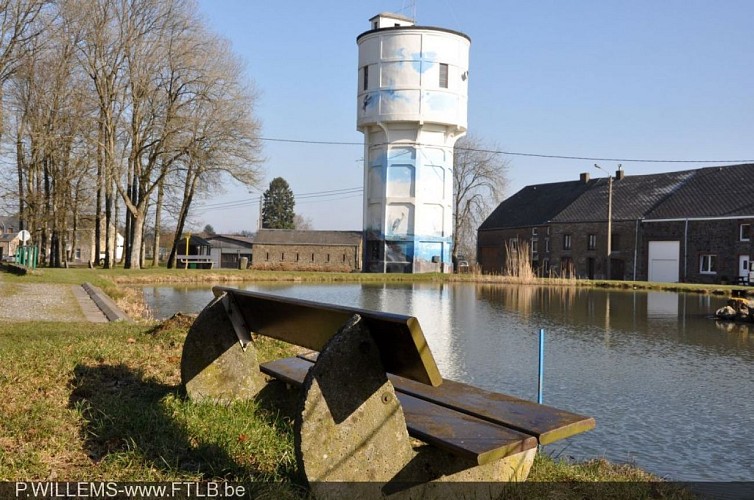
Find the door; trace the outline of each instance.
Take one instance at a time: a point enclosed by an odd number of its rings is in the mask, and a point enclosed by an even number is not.
[[[587,275],[588,279],[593,280],[595,276],[595,258],[591,257],[587,257]]]
[[[749,269],[750,255],[739,255],[739,269],[738,276],[742,278],[746,278],[748,281],[749,273]]]
[[[648,280],[660,282],[679,282],[679,265],[680,245],[680,241],[650,241],[648,249]]]

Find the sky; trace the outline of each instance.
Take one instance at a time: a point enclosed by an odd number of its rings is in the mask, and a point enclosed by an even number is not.
[[[584,171],[593,177],[606,176],[594,164],[611,173],[620,165],[629,176],[754,161],[754,2],[750,0],[605,0],[535,1],[485,0],[465,1],[342,0],[253,2],[246,0],[199,0],[199,10],[210,29],[229,40],[257,94],[253,112],[262,125],[265,178],[257,190],[227,183],[225,194],[201,202],[193,210],[193,221],[199,228],[210,223],[217,233],[258,230],[259,198],[274,177],[286,178],[296,197],[296,212],[311,221],[314,230],[362,230],[363,136],[356,129],[357,55],[356,36],[370,29],[369,19],[380,12],[395,12],[415,17],[418,25],[441,27],[463,32],[471,37],[468,130],[488,148],[503,152],[508,165],[506,198],[527,185],[574,180]],[[590,158],[576,160],[552,156]]]

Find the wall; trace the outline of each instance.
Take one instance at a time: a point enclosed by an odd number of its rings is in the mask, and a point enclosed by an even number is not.
[[[752,241],[740,241],[740,224],[747,223],[754,225],[754,218],[742,218],[738,219],[704,220],[649,222],[645,221],[642,226],[643,236],[642,250],[645,257],[649,241],[680,241],[679,275],[682,282],[711,284],[726,281],[730,282],[738,276],[739,256],[744,254],[754,258],[754,245]],[[716,270],[713,274],[700,272],[700,258],[701,254],[711,254],[716,256]],[[641,279],[648,279],[646,256],[641,262]]]
[[[254,243],[252,257],[252,269],[261,269],[329,271],[348,272],[360,270],[361,257],[358,246],[350,245],[319,245],[287,244],[272,244]]]

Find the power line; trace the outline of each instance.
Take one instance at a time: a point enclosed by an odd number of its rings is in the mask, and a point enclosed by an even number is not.
[[[648,159],[577,156],[517,152],[511,151],[484,149],[457,147],[457,150],[516,156],[568,160],[593,161],[626,162],[649,163],[695,163],[699,164],[708,163],[754,163],[754,159],[740,159],[732,160],[728,159],[708,160],[685,160],[671,159],[671,160],[647,158]],[[303,140],[279,138],[260,138],[260,140],[270,142],[298,143],[302,144],[323,145],[343,145],[364,146],[363,142],[330,141]],[[413,143],[416,146],[434,146],[429,144]],[[380,143],[373,146],[383,146],[388,145],[388,143]]]
[[[359,195],[363,192],[363,188],[359,187],[345,188],[307,193],[303,193],[299,195],[294,194],[294,198],[298,203],[298,200],[305,200],[301,203],[321,201],[333,201],[343,199],[351,198],[355,195]],[[238,208],[255,205],[262,199],[261,195],[256,197],[243,200],[236,200],[218,203],[202,205],[198,205],[197,209],[201,212]],[[328,200],[317,200],[317,198],[328,198]]]

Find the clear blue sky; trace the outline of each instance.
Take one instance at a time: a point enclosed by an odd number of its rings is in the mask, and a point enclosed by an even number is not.
[[[466,33],[472,39],[469,88],[469,132],[496,149],[510,152],[585,157],[676,160],[754,160],[754,0],[675,0],[478,1],[416,1],[416,24],[448,28]],[[258,91],[255,111],[265,138],[362,143],[363,137],[356,129],[357,35],[369,29],[368,19],[383,11],[399,12],[410,3],[399,0],[341,1],[322,0],[314,2],[282,0],[267,2],[201,0],[198,5],[210,28],[226,37],[246,65],[246,72]],[[352,192],[331,197],[300,198],[307,193],[362,187],[362,146],[299,144],[264,141],[266,180],[258,193],[229,186],[225,196],[205,201],[210,210],[196,208],[196,225],[212,224],[216,231],[257,230],[258,204],[252,203],[275,176],[284,176],[297,196],[296,212],[312,220],[315,229],[362,229],[362,194]],[[509,156],[507,197],[526,185],[571,180],[587,170],[592,176],[605,175],[593,167],[595,161]],[[687,169],[719,164],[623,162],[627,175]],[[615,170],[618,161],[596,161],[607,170]]]

